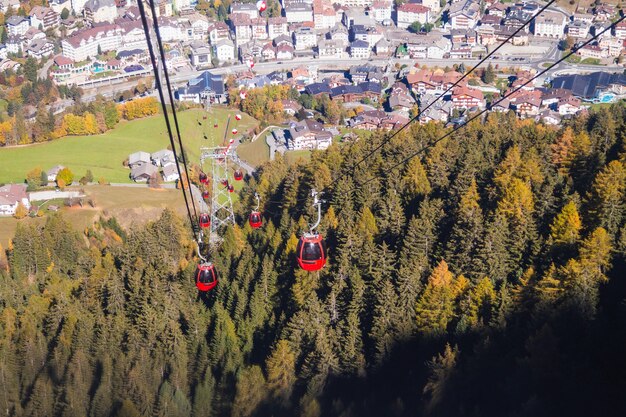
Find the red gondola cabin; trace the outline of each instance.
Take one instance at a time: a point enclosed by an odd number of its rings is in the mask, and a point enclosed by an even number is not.
[[[199,224],[201,228],[206,228],[210,227],[210,217],[208,214],[204,213],[201,213],[199,217]]]
[[[208,177],[204,172],[200,172],[199,175],[199,181],[204,184],[208,184]]]
[[[206,262],[198,265],[195,273],[196,285],[199,291],[206,292],[212,290],[217,285],[218,281],[218,277],[217,272],[214,265],[210,262]]]
[[[324,267],[326,263],[327,255],[326,246],[322,236],[316,233],[305,233],[300,239],[297,246],[296,253],[299,266],[304,270],[309,271],[317,271]]]
[[[241,170],[236,170],[234,173],[234,179],[237,181],[241,181],[243,178],[243,174]]]
[[[234,193],[234,187],[233,185],[229,185],[228,187],[228,191],[232,193],[233,191]]]
[[[208,191],[206,190],[202,192],[202,198],[206,200],[208,200],[210,196]]]
[[[249,223],[251,227],[255,229],[261,227],[262,225],[262,219],[261,214],[257,211],[252,211],[252,212],[249,217]]]

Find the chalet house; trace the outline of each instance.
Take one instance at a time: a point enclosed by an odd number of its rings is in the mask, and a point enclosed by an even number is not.
[[[403,109],[408,111],[416,104],[414,99],[411,95],[406,85],[400,82],[397,82],[392,85],[391,90],[388,101],[389,107],[393,110]]]
[[[568,98],[572,96],[572,92],[568,90],[560,88],[555,88],[547,90],[543,93],[542,98],[541,107],[547,107],[553,110],[556,110],[556,105],[560,100]]]
[[[420,113],[419,120],[422,124],[434,121],[447,122],[453,111],[453,106],[451,101],[446,101],[438,100],[439,95],[425,94],[420,97],[420,107],[425,110]],[[430,103],[434,102],[433,106],[428,107]]]
[[[295,123],[294,122],[288,132],[287,148],[291,150],[314,149],[326,149],[332,144],[332,137],[331,133],[325,130],[321,124],[310,119],[308,119]]]
[[[302,107],[297,101],[289,99],[282,99],[281,102],[283,109],[284,112],[292,116],[296,114]]]
[[[39,28],[41,24],[41,26],[44,31],[58,26],[60,22],[60,15],[50,8],[48,7],[36,6],[31,9],[29,14],[31,27]]]
[[[61,165],[58,165],[53,167],[46,171],[47,174],[48,182],[52,182],[56,181],[56,178],[58,174],[61,170],[65,168],[65,167]]]
[[[175,163],[175,159],[174,154],[171,150],[167,149],[162,149],[164,150],[157,151],[151,154],[150,157],[151,161],[157,166],[164,166]],[[130,163],[130,157],[129,160]]]
[[[383,82],[384,78],[384,74],[381,68],[374,66],[367,66],[354,66],[349,69],[349,76],[352,83],[356,84],[367,81],[375,82],[379,83]]]
[[[20,202],[28,209],[30,209],[30,204],[27,192],[26,193],[27,185],[25,184],[8,184],[0,187],[0,216],[9,216],[14,215]]]
[[[230,38],[230,31],[227,25],[223,22],[217,22],[208,27],[209,38],[212,45],[213,44],[221,40],[226,40]]]
[[[560,99],[556,105],[556,109],[560,115],[570,115],[578,113],[581,109],[581,100],[577,98],[572,95],[568,96],[570,97],[565,97]]]
[[[276,59],[276,52],[275,47],[271,44],[273,43],[268,43],[263,46],[261,53],[262,58],[267,61]]]
[[[483,93],[479,90],[476,90],[468,88],[464,86],[457,86],[452,91],[451,100],[454,108],[461,109],[461,108],[468,109],[475,107],[482,108],[486,105],[485,104]]]
[[[509,99],[507,98],[503,98],[505,99],[499,99],[495,101],[493,105],[491,105],[490,109],[492,112],[503,113],[507,112],[510,110],[511,104]]]
[[[152,177],[158,174],[158,168],[152,164],[148,163],[141,165],[131,168],[130,178],[134,181],[137,182],[146,182]]]
[[[292,45],[286,44],[282,44],[276,47],[276,59],[281,60],[289,60],[293,59],[294,55],[294,48]]]
[[[349,123],[350,127],[371,131],[380,129],[385,130],[393,130],[407,123],[408,119],[404,117],[393,114],[388,114],[380,110],[374,110],[370,111],[366,111],[362,112],[350,120]]]
[[[331,89],[331,99],[343,103],[356,102],[367,99],[377,102],[381,93],[381,88],[380,84],[371,82],[366,82],[355,85],[341,86]]]
[[[538,114],[541,106],[541,94],[538,90],[534,92],[529,92],[522,95],[516,97],[512,102],[512,106],[520,117],[525,117],[534,116]]]
[[[172,163],[166,164],[168,165],[163,166],[162,173],[163,180],[166,182],[172,182],[177,180],[180,178],[178,172],[176,165],[176,164]]]
[[[147,164],[151,164],[151,156],[148,152],[139,151],[129,155],[128,160],[128,165],[131,169],[139,167]]]
[[[561,115],[551,110],[547,109],[540,112],[535,118],[536,123],[541,121],[548,125],[557,126],[561,124]]]
[[[486,11],[487,15],[496,16],[500,17],[501,18],[505,16],[508,8],[509,7],[504,4],[499,2],[496,2],[486,8]]]

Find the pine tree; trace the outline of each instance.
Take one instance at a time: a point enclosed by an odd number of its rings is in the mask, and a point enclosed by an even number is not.
[[[475,257],[482,234],[483,223],[484,221],[480,205],[476,182],[472,180],[471,185],[463,195],[460,200],[456,215],[456,222],[453,227],[450,238],[448,242],[447,257],[454,268],[459,271],[466,271]]]
[[[396,303],[396,295],[391,284],[388,280],[382,280],[376,293],[376,299],[374,307],[372,328],[369,336],[373,343],[374,354],[373,356],[376,363],[380,363],[387,358],[393,347],[395,340],[395,336],[392,330],[393,320],[397,314],[395,309]]]
[[[284,404],[287,404],[291,396],[296,378],[295,371],[295,355],[286,340],[279,340],[276,345],[271,354],[267,359],[266,365],[267,381],[267,387],[273,397],[276,398]]]
[[[427,364],[431,374],[426,385],[424,387],[422,392],[428,396],[428,401],[425,409],[430,413],[443,402],[446,392],[451,389],[449,383],[456,366],[457,359],[459,355],[459,351],[457,346],[452,347],[447,343],[443,353],[432,358]]]
[[[408,201],[413,201],[415,198],[428,195],[431,190],[431,186],[427,176],[426,171],[419,158],[412,158],[408,164],[402,180],[404,193]]]
[[[453,275],[449,270],[446,262],[443,259],[434,270],[428,280],[428,283],[417,304],[417,326],[419,331],[428,335],[438,335],[445,334],[448,325],[453,318],[454,310],[453,302],[454,300],[454,293],[452,287]]]
[[[554,220],[554,221],[550,227],[552,240],[557,244],[572,245],[579,239],[580,231],[582,227],[582,223],[577,210],[575,203],[570,201],[570,202],[566,204]]]
[[[624,198],[626,190],[626,170],[620,161],[611,161],[595,178],[590,195],[590,201],[592,205],[592,212],[595,216],[595,221],[596,225],[601,226],[613,237],[615,236],[623,218],[624,204]]]
[[[232,407],[232,415],[236,417],[245,417],[249,416],[253,413],[265,396],[265,380],[261,368],[255,365],[240,371],[237,376],[236,390],[235,399]]]

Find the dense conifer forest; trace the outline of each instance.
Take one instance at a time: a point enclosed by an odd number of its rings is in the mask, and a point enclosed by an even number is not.
[[[20,226],[10,245],[0,251],[0,411],[7,416],[470,416],[609,416],[626,414],[626,308],[626,232],[624,210],[626,187],[626,108],[616,105],[573,120],[559,129],[516,119],[512,114],[490,114],[485,121],[469,125],[392,172],[388,168],[446,132],[442,124],[414,125],[362,163],[356,163],[384,138],[383,134],[314,154],[311,160],[290,166],[280,158],[262,167],[243,190],[237,209],[240,225],[225,231],[222,245],[211,254],[220,272],[219,287],[205,295],[197,293],[192,277],[197,261],[189,226],[171,211],[144,227],[124,231],[114,219],[104,219],[79,234],[60,216],[50,216],[44,227]],[[320,274],[299,271],[293,259],[298,237],[316,217],[309,190],[324,191],[323,219],[320,228],[328,243],[330,260]],[[261,194],[265,227],[252,231],[245,219],[254,203],[254,192]]]

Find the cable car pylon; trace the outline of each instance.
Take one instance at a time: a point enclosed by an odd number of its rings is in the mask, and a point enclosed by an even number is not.
[[[228,165],[230,160],[237,161],[233,146],[234,140],[230,140],[227,146],[221,146],[209,148],[201,148],[201,165],[207,159],[211,161],[212,173],[212,191],[211,201],[209,209],[210,215],[210,233],[209,237],[211,242],[219,240],[218,230],[222,229],[225,226],[231,226],[235,224],[235,217],[232,202],[228,175],[229,175]]]

